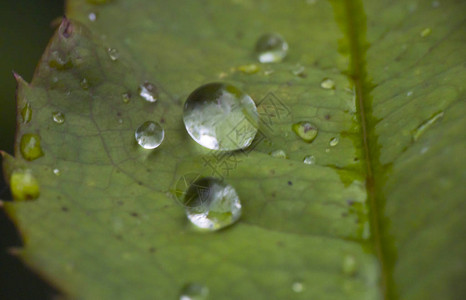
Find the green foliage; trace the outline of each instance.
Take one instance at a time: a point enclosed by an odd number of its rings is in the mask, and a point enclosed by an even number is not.
[[[5,173],[9,179],[16,167],[32,172],[41,189],[37,200],[4,204],[6,210],[15,220],[26,242],[20,257],[74,299],[176,299],[184,286],[197,282],[207,287],[211,299],[443,299],[464,298],[464,226],[465,139],[464,64],[465,40],[464,1],[442,1],[439,7],[426,0],[408,4],[404,1],[292,1],[285,5],[283,1],[137,1],[96,4],[70,0],[67,9],[71,22],[64,20],[45,53],[30,85],[19,79],[17,119],[21,121],[21,109],[29,104],[32,114],[30,121],[19,125],[16,140],[17,146],[26,134],[39,135],[42,155],[27,161],[16,146],[14,158],[6,155]],[[183,102],[194,89],[211,81],[226,81],[240,87],[255,100],[263,124],[250,152],[233,152],[225,157],[199,147],[188,135],[182,123]],[[188,224],[183,207],[177,197],[185,181],[198,175],[222,177],[237,190],[243,206],[243,215],[237,224],[215,233],[195,232]],[[278,32],[289,43],[289,54],[280,64],[258,64],[254,49],[258,37],[267,32]],[[134,130],[147,119],[159,122],[165,128],[165,141],[152,152],[139,148],[134,139]],[[319,130],[310,144],[293,132],[292,125],[308,121]],[[138,96],[138,87],[145,82],[152,83],[158,90],[158,102],[151,103]],[[268,155],[278,149],[287,154],[282,158]],[[315,164],[302,163],[309,154],[315,157]],[[57,112],[64,114],[64,122],[53,121]],[[256,64],[251,73],[243,67]],[[96,21],[89,20],[89,13],[95,13]]]

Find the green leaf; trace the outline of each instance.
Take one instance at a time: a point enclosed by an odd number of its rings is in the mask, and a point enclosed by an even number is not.
[[[72,21],[64,20],[45,53],[30,85],[18,78],[18,128],[14,158],[4,153],[6,178],[18,169],[35,176],[41,190],[36,200],[3,204],[22,232],[25,245],[19,252],[21,258],[73,299],[176,299],[186,284],[200,283],[209,289],[209,299],[460,299],[466,296],[462,282],[466,276],[464,227],[465,138],[464,66],[465,38],[464,1],[299,1],[142,1],[114,1],[96,5],[82,1],[68,1],[67,14]],[[188,135],[182,123],[183,104],[188,95],[202,84],[222,80],[238,86],[255,100],[263,124],[250,152],[236,152],[223,156],[198,146]],[[222,177],[237,190],[243,206],[243,216],[237,224],[215,233],[196,232],[189,226],[178,193],[186,180],[199,175]],[[254,54],[255,41],[266,32],[277,32],[289,42],[289,54],[281,64],[259,64]],[[146,120],[158,121],[165,129],[165,140],[159,148],[149,151],[139,148],[134,139],[134,130]],[[21,138],[32,135],[40,137],[40,156],[21,155]],[[155,104],[138,97],[138,86],[146,82],[154,84],[160,96]],[[299,122],[309,122],[319,130],[314,140],[303,141],[294,125]],[[33,114],[29,122],[22,121],[21,110],[29,103]],[[276,150],[284,150],[286,159],[269,155]],[[314,156],[316,164],[303,164],[304,157]],[[64,122],[53,121],[58,112],[64,114]]]

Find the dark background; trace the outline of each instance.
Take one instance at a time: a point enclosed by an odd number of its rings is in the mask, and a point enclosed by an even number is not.
[[[22,76],[29,83],[35,68],[54,30],[51,25],[53,20],[63,15],[64,7],[64,0],[0,0],[0,149],[12,154],[13,150],[15,127],[15,95],[16,83],[12,75],[13,70]],[[27,268],[16,258],[8,254],[7,248],[21,245],[21,239],[13,225],[1,208],[0,211],[0,300],[32,300],[51,299],[59,293],[51,287],[38,276]],[[0,178],[0,199],[5,200],[12,199],[2,174]]]

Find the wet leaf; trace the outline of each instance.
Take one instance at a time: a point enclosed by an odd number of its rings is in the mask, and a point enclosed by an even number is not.
[[[452,299],[466,297],[462,283],[466,273],[464,258],[465,141],[464,62],[465,43],[464,1],[363,1],[293,1],[286,5],[281,1],[114,1],[68,1],[67,15],[44,54],[31,85],[18,78],[18,128],[14,158],[4,154],[7,179],[18,169],[33,175],[41,189],[36,200],[4,203],[5,208],[22,232],[25,246],[18,252],[22,259],[72,298],[91,299],[175,299],[191,285],[212,299]],[[249,149],[232,152],[218,152],[205,149],[190,138],[182,122],[183,104],[189,94],[203,84],[220,81],[236,85],[255,101],[260,119],[259,131]],[[189,225],[181,197],[188,184],[202,176],[222,178],[234,187],[242,203],[242,218],[231,226],[214,233],[198,232]],[[268,33],[278,33],[290,47],[282,62],[261,64],[255,52],[257,39]],[[145,121],[158,122],[166,133],[162,144],[154,150],[144,150],[135,142],[134,131]],[[21,153],[21,137],[32,134],[39,137],[42,155],[30,160]],[[311,124],[317,135],[304,141],[305,130],[293,132],[293,124]],[[32,113],[29,122],[22,122],[21,109],[29,104]],[[230,134],[240,135],[242,125],[240,121]],[[254,73],[243,69],[254,64]],[[312,155],[312,164],[302,162]]]

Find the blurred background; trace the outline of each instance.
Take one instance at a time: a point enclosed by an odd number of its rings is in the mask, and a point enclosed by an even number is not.
[[[34,70],[54,30],[51,24],[53,20],[63,15],[64,9],[64,0],[0,0],[0,149],[12,154],[15,130],[15,95],[16,83],[12,75],[13,70],[22,76],[27,82],[31,81]],[[21,245],[21,239],[10,220],[6,216],[4,211],[0,208],[0,300],[16,300],[29,299],[38,300],[55,298],[57,292],[38,276],[25,267],[19,260],[8,254],[7,248]],[[11,197],[2,174],[0,178],[0,199],[8,201]]]

